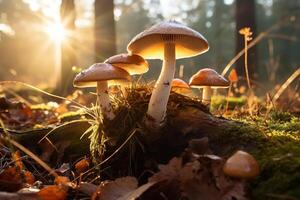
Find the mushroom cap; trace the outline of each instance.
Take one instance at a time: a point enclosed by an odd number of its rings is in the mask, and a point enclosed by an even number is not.
[[[171,90],[174,92],[184,95],[192,95],[192,91],[189,85],[184,81],[178,78],[176,78],[172,80],[171,86]]]
[[[196,87],[201,88],[207,86],[209,86],[213,88],[225,88],[229,87],[230,84],[228,80],[227,80],[213,69],[209,68],[205,68],[200,70],[190,78],[189,85],[192,87]]]
[[[245,178],[243,179],[253,178],[259,175],[259,166],[257,162],[253,156],[246,152],[242,151],[237,151],[236,153],[229,158],[228,159],[224,165],[223,168],[224,173],[229,176],[237,178]]]
[[[188,84],[184,81],[178,78],[176,78],[172,80],[171,87],[174,88],[184,88],[189,89],[190,88]]]
[[[113,56],[104,61],[106,63],[112,64],[113,66],[121,68],[125,70],[131,75],[137,74],[141,74],[146,73],[149,69],[149,65],[147,61],[142,57],[138,55],[132,54],[133,55],[125,54],[120,54]]]
[[[202,35],[196,31],[190,28],[175,21],[171,21],[167,22],[163,22],[156,24],[148,29],[145,30],[134,37],[130,42],[127,47],[128,52],[140,55],[147,59],[164,59],[164,43],[169,42],[175,43],[176,59],[183,58],[195,56],[205,52],[209,49],[208,43],[206,39]]]
[[[96,63],[84,70],[75,76],[77,77],[74,78],[73,85],[76,87],[84,88],[87,87],[95,87],[97,86],[97,82],[102,81],[108,81],[109,85],[121,84],[125,82],[127,82],[131,80],[131,78],[128,72],[120,68],[119,68],[107,63]]]

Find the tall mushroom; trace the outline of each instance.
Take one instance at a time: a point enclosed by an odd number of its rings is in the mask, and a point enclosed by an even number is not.
[[[190,78],[189,85],[192,87],[199,88],[203,88],[202,97],[202,103],[206,104],[210,104],[212,91],[212,88],[225,88],[229,87],[229,81],[224,78],[224,77],[220,75],[214,70],[210,68],[205,68],[200,70]]]
[[[162,69],[159,77],[157,81],[149,102],[147,114],[152,120],[148,120],[148,125],[153,125],[153,127],[160,127],[164,120],[166,113],[166,109],[171,87],[171,82],[174,77],[176,59],[177,59],[195,56],[205,52],[208,50],[208,43],[202,35],[194,30],[174,21],[167,22],[161,22],[138,34],[131,40],[127,47],[128,52],[139,55],[147,59],[162,59],[163,61]]]
[[[119,82],[128,81],[132,80],[127,71],[107,63],[96,63],[91,66],[87,69],[83,71],[76,75],[74,79],[73,85],[80,88],[91,87],[97,87],[97,98],[100,108],[102,114],[104,119],[112,120],[115,116],[113,112],[109,97],[108,90],[108,83],[114,81],[115,84]]]

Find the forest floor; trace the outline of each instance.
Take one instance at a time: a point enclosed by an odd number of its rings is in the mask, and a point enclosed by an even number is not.
[[[149,87],[137,86],[128,91],[126,98],[116,93],[113,97],[113,104],[117,117],[112,121],[104,124],[97,121],[99,114],[94,108],[88,108],[82,105],[91,105],[95,100],[95,94],[84,95],[77,91],[58,104],[50,97],[41,104],[29,103],[40,97],[26,92],[21,95],[7,95],[0,98],[1,139],[0,179],[0,199],[90,199],[175,199],[300,199],[300,120],[298,110],[289,110],[275,109],[257,98],[249,99],[242,97],[229,99],[228,108],[224,109],[227,103],[224,97],[215,98],[210,109],[200,103],[199,99],[187,97],[176,93],[171,93],[168,108],[166,126],[160,130],[149,130],[143,125],[145,114],[151,93]],[[260,167],[260,175],[254,179],[244,180],[226,176],[222,169],[226,159],[239,150],[246,151],[255,157]],[[103,135],[110,135],[109,139]],[[299,108],[297,104],[294,108]]]

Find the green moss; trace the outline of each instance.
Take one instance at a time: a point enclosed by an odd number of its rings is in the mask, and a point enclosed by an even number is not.
[[[212,137],[212,141],[215,146],[220,145],[223,149],[221,153],[226,156],[230,156],[235,151],[239,149],[243,149],[253,154],[260,164],[261,169],[261,173],[259,177],[251,182],[251,184],[253,199],[277,199],[273,196],[279,196],[285,199],[296,199],[300,198],[300,120],[286,113],[278,115],[279,114],[274,115],[267,120],[262,117],[246,117],[239,119],[234,119],[241,122],[241,124],[226,128],[223,133]]]
[[[246,97],[242,96],[243,97],[230,97],[222,96],[218,95],[220,96],[213,96],[211,100],[211,109],[213,110],[221,108],[225,108],[226,105],[228,100],[228,109],[234,109],[235,107],[239,107],[243,106],[246,102]]]

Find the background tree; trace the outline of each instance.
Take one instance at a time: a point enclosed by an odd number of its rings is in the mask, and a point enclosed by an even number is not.
[[[74,0],[62,0],[60,11],[61,18],[61,22],[64,27],[66,31],[66,37],[62,40],[61,47],[61,75],[60,80],[61,80],[58,86],[59,87],[59,93],[63,95],[68,93],[72,88],[72,83],[74,75],[73,75],[72,71],[72,67],[76,65],[76,57],[74,45],[75,41],[75,20],[76,16],[75,9],[75,5]]]
[[[116,54],[116,35],[115,31],[114,10],[114,1],[112,0],[95,0],[94,7],[95,22],[94,26],[95,42],[95,61],[98,62],[102,62],[107,58]]]

